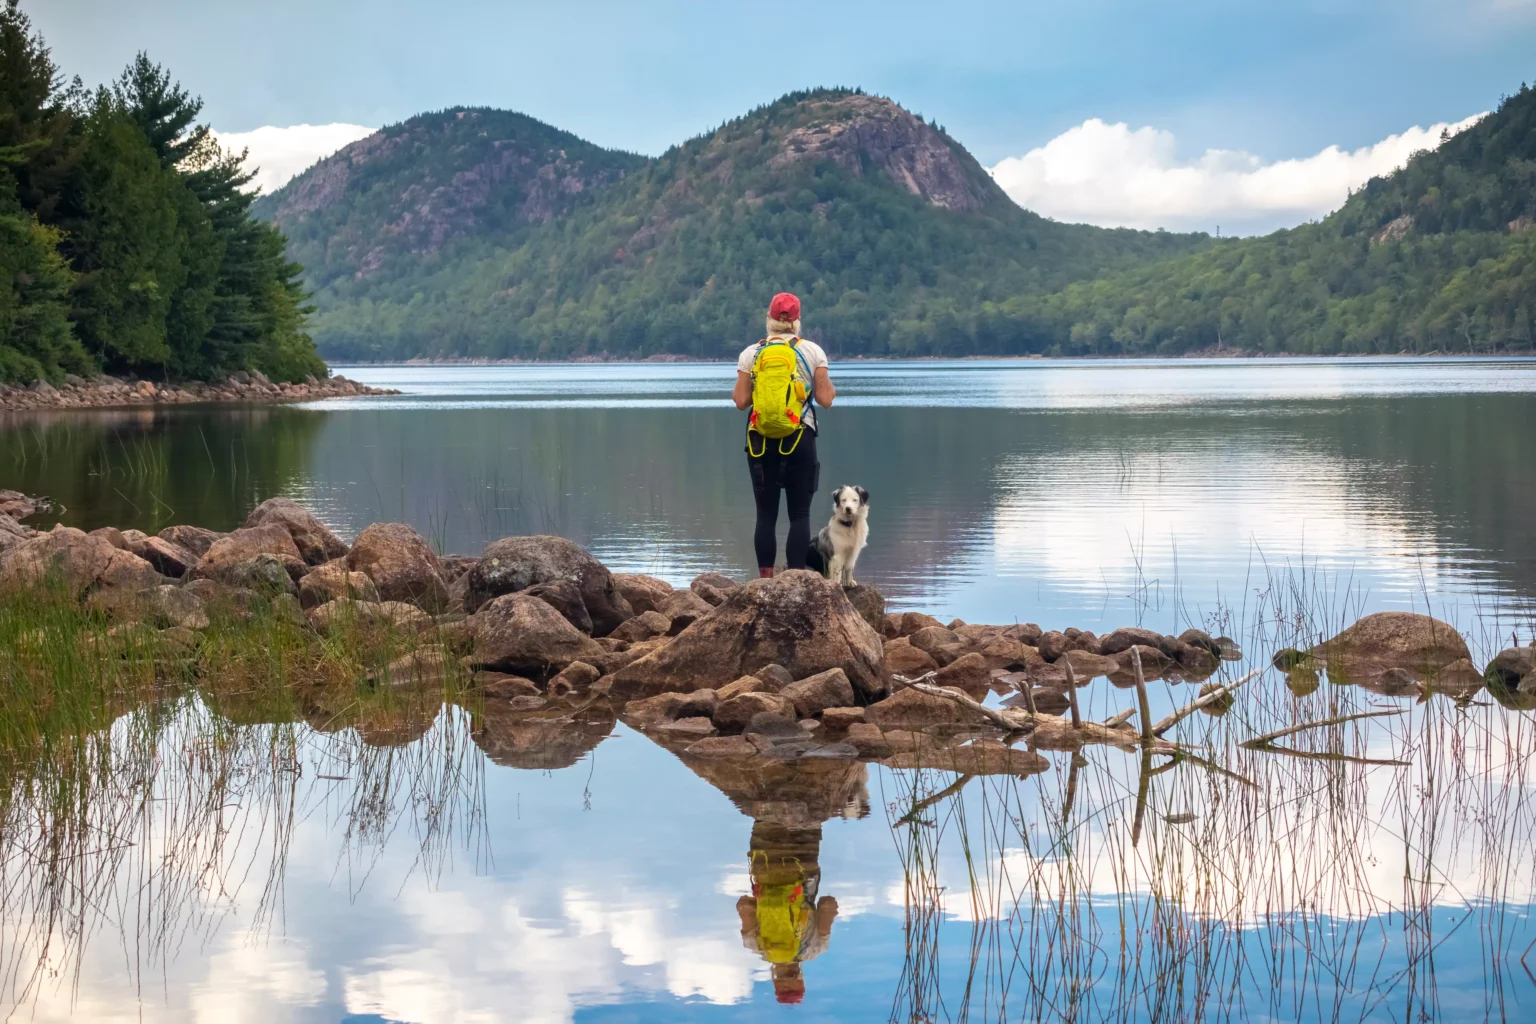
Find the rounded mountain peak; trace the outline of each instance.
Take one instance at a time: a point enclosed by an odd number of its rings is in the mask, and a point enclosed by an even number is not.
[[[937,127],[887,98],[846,90],[820,90],[788,96],[736,123],[746,131],[768,131],[777,145],[769,166],[788,167],[802,163],[829,162],[856,178],[883,177],[902,191],[926,199],[932,205],[960,212],[1013,204],[971,154]],[[730,125],[721,131],[733,133]]]

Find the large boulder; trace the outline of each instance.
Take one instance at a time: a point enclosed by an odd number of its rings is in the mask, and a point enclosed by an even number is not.
[[[1485,671],[1484,676],[1490,686],[1501,685],[1510,688],[1517,688],[1528,679],[1536,683],[1536,647],[1518,647],[1504,650],[1492,660]]]
[[[601,664],[605,652],[592,638],[584,634],[543,600],[523,594],[513,593],[497,597],[480,608],[468,621],[475,637],[471,660],[475,667],[545,679],[574,661]]]
[[[1325,664],[1330,678],[1337,682],[1368,682],[1392,670],[1402,669],[1417,680],[1431,681],[1453,662],[1471,658],[1465,639],[1450,625],[1426,615],[1407,612],[1381,612],[1364,617],[1334,637],[1311,649],[1312,656]]]
[[[131,595],[164,582],[164,578],[148,563],[129,552],[115,547],[105,537],[89,535],[71,527],[56,526],[52,531],[30,538],[6,552],[0,566],[0,588],[21,588],[55,580],[70,590],[75,597],[83,597],[90,591],[112,590]]]
[[[336,628],[357,627],[379,627],[414,633],[429,630],[435,625],[433,618],[413,605],[395,601],[375,602],[340,598],[320,605],[308,611],[307,620],[312,627],[323,632]]]
[[[886,600],[879,590],[867,584],[859,584],[845,589],[845,594],[857,612],[879,633],[884,633]]]
[[[772,578],[755,580],[731,592],[721,605],[695,622],[664,647],[616,672],[611,693],[621,699],[675,690],[682,691],[717,687],[773,664],[785,666],[793,676],[802,678],[839,667],[863,701],[877,700],[888,691],[880,635],[854,610],[840,586],[806,570],[791,570]]]
[[[473,613],[497,597],[522,591],[538,585],[568,581],[575,584],[581,595],[594,635],[605,636],[634,613],[619,591],[609,570],[583,548],[563,538],[552,536],[506,537],[487,546],[475,566],[469,571],[465,602],[466,611]]]
[[[1152,630],[1136,627],[1122,627],[1111,632],[1100,639],[1098,653],[1108,656],[1119,654],[1136,646],[1160,648],[1163,639],[1162,635]]]
[[[438,558],[420,535],[408,525],[395,523],[369,525],[356,538],[345,560],[349,569],[364,573],[373,581],[382,600],[410,603],[432,613],[442,612],[449,603],[448,586],[441,574]]]
[[[652,576],[636,574],[613,574],[612,578],[619,593],[630,605],[633,612],[638,615],[651,611],[659,611],[662,603],[675,592],[675,588],[665,581]]]
[[[137,530],[127,530],[121,534],[127,550],[148,562],[161,574],[176,579],[183,578],[198,563],[199,555],[186,548],[157,536],[148,536]]]
[[[716,607],[723,603],[730,592],[740,586],[738,582],[720,573],[706,573],[698,576],[691,583],[689,589],[711,606]]]
[[[0,515],[0,559],[9,551],[35,536],[35,531],[21,525],[17,520],[5,515]]]
[[[594,629],[592,619],[586,609],[582,594],[576,583],[571,580],[559,580],[554,582],[537,584],[524,591],[528,596],[536,597],[552,607],[582,632],[591,635]]]
[[[285,527],[270,524],[251,528],[238,530],[218,538],[206,550],[189,574],[191,579],[211,579],[233,585],[246,585],[238,578],[247,575],[248,564],[261,555],[270,555],[302,562],[298,549]]]
[[[274,497],[263,502],[252,511],[245,522],[247,528],[269,525],[277,525],[287,530],[305,562],[311,565],[318,565],[346,555],[348,546],[317,518],[300,504],[286,497]]]
[[[829,708],[849,707],[856,704],[856,696],[851,684],[842,669],[834,668],[795,682],[783,688],[781,695],[793,702],[795,714],[802,718],[818,716]]]
[[[303,609],[308,610],[337,599],[355,599],[374,603],[380,600],[377,589],[372,581],[366,574],[350,570],[342,558],[320,566],[305,575],[299,583],[298,595]]]
[[[185,525],[175,525],[162,530],[156,535],[161,539],[189,551],[199,557],[207,553],[213,543],[225,535],[221,533],[200,527]]]
[[[282,594],[295,595],[299,592],[293,576],[306,565],[302,560],[291,556],[262,553],[238,563],[223,566],[215,575],[210,573],[210,578],[216,578],[219,582],[233,587],[246,589],[268,597]]]

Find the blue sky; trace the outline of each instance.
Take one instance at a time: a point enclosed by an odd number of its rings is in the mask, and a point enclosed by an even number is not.
[[[462,104],[518,109],[606,145],[653,153],[792,89],[821,84],[861,85],[941,122],[988,166],[1026,154],[1092,119],[1167,133],[1180,160],[1196,160],[1209,149],[1238,150],[1262,162],[1311,156],[1332,145],[1357,150],[1416,125],[1455,122],[1494,107],[1500,96],[1536,75],[1536,0],[1269,0],[1167,0],[1159,4],[1101,0],[1049,3],[985,0],[812,3],[581,2],[543,3],[275,0],[259,5],[200,0],[23,0],[63,67],[93,83],[113,76],[139,48],[146,49],[207,101],[207,117],[222,131],[337,122],[376,127],[424,110]]]

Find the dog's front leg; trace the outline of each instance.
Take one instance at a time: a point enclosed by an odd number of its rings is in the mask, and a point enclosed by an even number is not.
[[[827,578],[830,580],[839,580],[843,578],[845,559],[839,554],[834,553],[828,563],[827,572]]]
[[[845,587],[853,587],[857,585],[854,579],[853,575],[856,559],[849,559],[841,565],[840,582]]]

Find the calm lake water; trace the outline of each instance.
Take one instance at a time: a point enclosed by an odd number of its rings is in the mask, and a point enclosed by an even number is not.
[[[394,747],[284,723],[241,726],[234,788],[215,790],[190,751],[212,712],[195,700],[177,708],[154,756],[154,799],[118,819],[98,792],[100,840],[70,866],[68,898],[38,893],[46,856],[13,833],[0,860],[0,1003],[20,1019],[243,1021],[1062,1020],[1526,1020],[1536,1013],[1536,980],[1520,958],[1536,937],[1536,818],[1528,806],[1536,735],[1527,716],[1489,699],[1412,701],[1326,684],[1310,693],[1269,672],[1228,717],[1193,720],[1188,735],[1244,782],[1185,764],[1160,774],[1115,748],[1052,755],[1049,772],[1022,779],[801,761],[748,772],[710,771],[599,715],[574,735],[519,721],[470,743],[463,711],[448,706],[424,737]],[[871,544],[858,569],[892,604],[974,622],[1034,621],[1047,628],[1204,627],[1236,637],[1259,664],[1302,610],[1320,628],[1383,609],[1430,611],[1465,631],[1478,659],[1536,634],[1536,360],[855,363],[833,367],[840,398],[822,417],[822,487],[858,482],[872,492]],[[411,522],[443,552],[470,554],[507,533],[559,533],[586,544],[615,571],[650,572],[682,585],[704,570],[750,575],[752,509],[729,365],[340,367],[403,395],[290,408],[114,411],[0,421],[0,485],[59,498],[67,524],[157,530],[176,521],[232,529],[261,498],[288,493],[347,535],[378,519]],[[740,902],[771,883],[770,862],[815,898],[832,897],[799,953],[782,955]],[[1239,752],[1234,742],[1280,724],[1384,707],[1405,712],[1330,733],[1334,760]],[[1088,712],[1102,719],[1128,702],[1101,681],[1087,691]],[[114,749],[130,749],[141,711],[113,725]],[[1192,693],[1157,683],[1158,708],[1181,706]],[[44,798],[13,780],[11,802]]]

